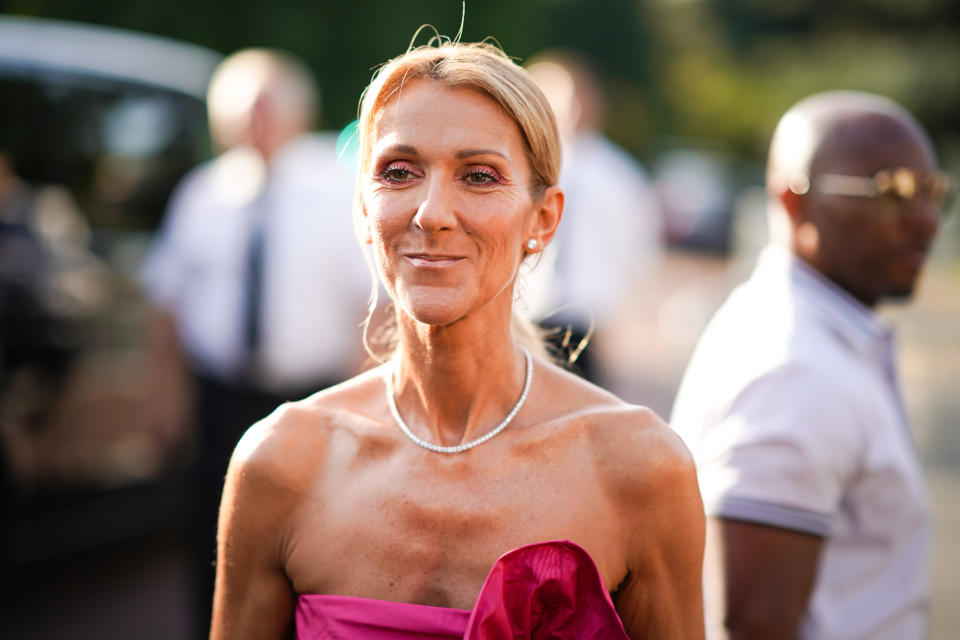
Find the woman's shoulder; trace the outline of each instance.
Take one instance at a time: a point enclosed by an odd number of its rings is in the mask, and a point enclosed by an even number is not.
[[[651,408],[625,401],[613,393],[579,377],[554,364],[549,364],[543,368],[544,385],[549,389],[547,396],[550,403],[561,416],[572,419],[590,430],[600,444],[636,444],[638,447],[628,447],[624,454],[629,455],[653,447],[659,454],[668,455],[675,454],[684,455],[686,448],[665,422]]]
[[[693,459],[689,451],[677,434],[650,408],[625,401],[610,392],[554,366],[546,375],[547,383],[552,386],[557,408],[563,419],[585,435],[590,445],[588,449],[603,477],[615,484],[624,484],[636,490],[648,489],[655,490],[681,476],[686,477],[695,476]]]
[[[657,491],[684,478],[695,478],[695,468],[692,456],[680,437],[653,411],[647,407],[624,402],[620,406],[596,413],[589,426],[593,453],[604,475],[612,483],[629,487],[631,493],[640,490]]]
[[[377,417],[378,398],[383,392],[382,374],[377,367],[337,385],[318,392],[302,400],[282,404],[269,415],[251,426],[237,444],[230,466],[242,466],[244,473],[259,473],[274,478],[295,478],[316,473],[330,456],[361,440],[372,438],[383,432],[382,423]]]

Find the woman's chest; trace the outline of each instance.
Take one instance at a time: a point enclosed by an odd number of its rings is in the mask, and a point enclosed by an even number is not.
[[[296,593],[329,593],[452,607],[469,608],[495,560],[505,552],[530,543],[567,538],[588,549],[612,590],[624,574],[619,542],[616,510],[589,472],[574,462],[563,469],[551,466],[506,466],[494,474],[468,474],[429,473],[422,469],[392,473],[386,467],[378,473],[346,476],[338,483],[335,479],[305,506],[292,537],[287,570]]]

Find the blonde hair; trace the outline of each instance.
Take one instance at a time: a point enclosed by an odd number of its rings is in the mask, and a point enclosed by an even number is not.
[[[357,219],[363,183],[368,177],[371,170],[373,144],[378,117],[391,99],[399,96],[406,82],[422,79],[435,80],[452,89],[471,89],[491,98],[518,125],[524,146],[530,170],[530,191],[535,201],[539,201],[547,188],[558,184],[562,158],[561,144],[555,116],[544,94],[526,71],[512,60],[497,46],[488,42],[462,43],[436,36],[426,45],[414,47],[380,67],[361,97],[358,120],[359,150],[357,201]],[[512,324],[514,333],[522,343],[542,354],[547,353],[533,324],[514,313]],[[376,358],[367,341],[367,327],[377,303],[377,284],[374,272],[374,288],[364,329],[364,342],[368,352]]]

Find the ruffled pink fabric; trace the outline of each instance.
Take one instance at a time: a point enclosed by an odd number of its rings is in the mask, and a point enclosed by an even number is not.
[[[504,554],[492,568],[471,611],[343,596],[303,595],[298,597],[296,612],[297,640],[402,640],[420,638],[478,640],[551,639],[604,640],[629,640],[596,566],[585,550],[570,541],[551,541],[524,546]]]

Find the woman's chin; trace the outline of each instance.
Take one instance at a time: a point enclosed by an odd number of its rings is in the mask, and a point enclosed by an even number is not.
[[[451,289],[431,287],[426,290],[409,291],[400,294],[400,306],[406,315],[420,323],[439,326],[448,325],[462,318],[465,314],[464,302],[462,292],[458,289]]]

